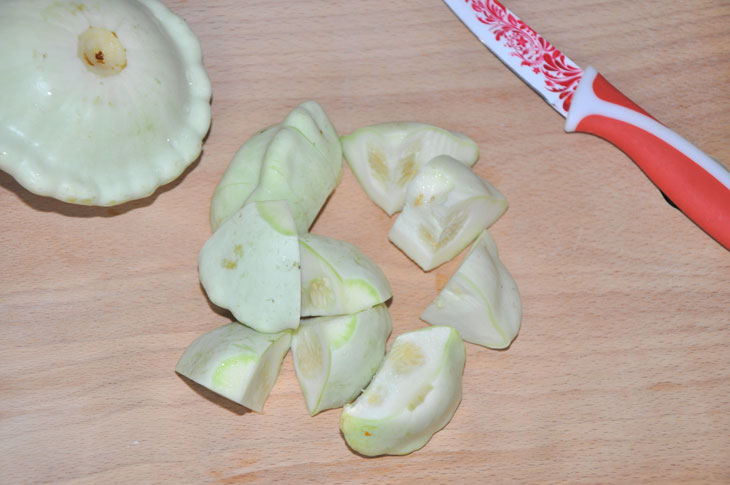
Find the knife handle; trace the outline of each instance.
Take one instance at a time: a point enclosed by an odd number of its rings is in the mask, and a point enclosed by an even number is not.
[[[726,248],[730,250],[730,171],[680,136],[660,123],[609,83],[593,67],[588,67],[574,95],[567,118],[565,129],[569,132],[581,132],[596,135],[612,143],[628,155],[677,208],[683,212],[701,228]]]

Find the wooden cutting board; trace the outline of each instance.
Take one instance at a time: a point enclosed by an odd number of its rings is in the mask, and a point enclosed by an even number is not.
[[[624,482],[730,482],[730,254],[667,204],[639,169],[616,148],[593,136],[563,133],[563,120],[485,50],[439,0],[262,2],[165,0],[198,33],[213,86],[213,124],[201,158],[182,177],[147,199],[112,208],[77,207],[30,194],[5,174],[0,174],[0,469],[3,483],[304,482]],[[338,430],[338,409],[309,418],[288,355],[262,415],[251,413],[186,382],[173,372],[183,349],[200,334],[230,321],[209,304],[197,276],[196,255],[210,234],[208,212],[211,193],[237,148],[254,132],[281,119],[293,107],[307,99],[319,100],[342,135],[370,123],[401,120],[423,121],[466,133],[479,143],[482,153],[475,170],[506,194],[511,208],[490,230],[521,291],[525,311],[519,337],[505,352],[468,345],[463,400],[450,424],[420,450],[408,456],[365,459],[348,450]],[[582,66],[591,64],[654,116],[727,165],[730,160],[730,5],[727,0],[511,1],[508,6]],[[353,242],[382,266],[393,287],[393,335],[424,326],[419,317],[464,257],[425,274],[386,240],[392,220],[367,199],[348,167],[343,179],[311,231]]]

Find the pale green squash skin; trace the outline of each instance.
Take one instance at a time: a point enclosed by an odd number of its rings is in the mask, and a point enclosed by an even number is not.
[[[356,314],[314,318],[303,320],[293,337],[292,350],[295,370],[305,398],[305,403],[311,416],[324,410],[339,407],[350,402],[358,395],[371,379],[382,361],[385,351],[386,342],[392,330],[392,323],[388,309],[384,303]],[[302,362],[312,357],[313,351],[321,358],[321,365],[315,369],[311,368],[311,362]]]
[[[257,412],[262,412],[264,404],[277,378],[282,361],[289,349],[291,341],[291,331],[272,334],[259,333],[237,322],[233,322],[213,330],[199,337],[185,350],[176,367],[176,372],[222,396]]]
[[[218,184],[211,201],[210,218],[211,227],[214,232],[225,220],[246,203],[265,200],[288,200],[299,232],[307,232],[324,203],[341,179],[342,165],[342,150],[337,133],[322,107],[314,101],[307,101],[294,108],[283,121],[257,133],[247,140],[236,153]]]
[[[298,232],[306,232],[309,228],[327,199],[336,186],[340,176],[341,158],[335,167],[297,130],[290,127],[282,126],[268,145],[261,169],[260,177],[256,187],[245,202],[275,200],[288,200]]]
[[[269,144],[280,128],[278,124],[261,131],[247,140],[237,152],[218,184],[211,201],[210,212],[210,224],[213,231],[217,230],[223,222],[239,209],[254,190],[258,184],[261,168],[261,163]]]
[[[299,326],[301,286],[299,248],[296,228],[286,201],[265,201],[247,204],[226,221],[208,240],[199,253],[198,261],[200,280],[211,302],[232,312],[237,320],[260,332],[273,333]]]

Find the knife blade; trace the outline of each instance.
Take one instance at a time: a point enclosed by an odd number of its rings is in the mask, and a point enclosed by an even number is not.
[[[565,131],[593,134],[611,142],[629,156],[659,189],[670,202],[725,248],[730,250],[730,171],[721,164],[655,119],[611,84],[591,66],[581,68],[497,0],[444,0],[450,9],[488,49],[560,114],[566,118]]]

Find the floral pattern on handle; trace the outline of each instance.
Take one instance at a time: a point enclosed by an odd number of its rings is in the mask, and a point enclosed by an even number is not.
[[[511,51],[511,55],[521,59],[521,65],[531,68],[534,73],[544,76],[546,89],[559,95],[564,111],[568,112],[576,89],[581,79],[583,71],[579,67],[572,64],[566,56],[500,3],[495,0],[465,0],[471,7],[479,21],[488,26],[497,41],[502,43]]]

